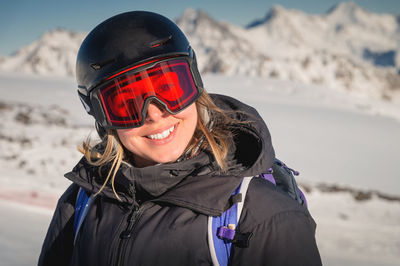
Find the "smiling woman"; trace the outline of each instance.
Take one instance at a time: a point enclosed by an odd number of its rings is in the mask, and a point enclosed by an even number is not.
[[[84,156],[71,172],[65,174],[73,183],[60,199],[44,242],[38,265],[306,265],[322,265],[315,241],[315,223],[298,196],[294,200],[275,186],[275,181],[261,174],[271,170],[276,161],[268,129],[262,119],[254,109],[228,96],[210,95],[205,91],[197,66],[195,54],[182,31],[170,20],[158,14],[144,11],[135,11],[121,14],[108,19],[91,31],[82,44],[77,57],[77,70],[78,94],[87,112],[94,117],[101,141],[92,147],[87,140],[80,149]],[[235,209],[238,213],[234,221],[226,215]],[[215,221],[223,221],[219,227]]]
[[[184,152],[193,136],[197,123],[197,113],[194,103],[176,115],[171,115],[165,111],[163,107],[158,107],[151,103],[148,107],[146,122],[143,126],[137,128],[127,129],[120,129],[116,131],[124,147],[132,153],[133,160],[136,166],[142,167],[152,165],[159,163],[167,163],[176,161]]]

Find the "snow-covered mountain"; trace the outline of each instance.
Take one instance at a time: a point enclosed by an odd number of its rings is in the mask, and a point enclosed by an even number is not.
[[[238,74],[249,74],[253,76],[262,75],[259,70],[262,65],[270,60],[267,56],[254,49],[253,43],[250,42],[245,34],[240,34],[240,28],[235,28],[234,26],[224,22],[219,22],[209,16],[201,10],[187,9],[181,17],[176,20],[177,23],[187,36],[196,53],[199,66],[201,72],[206,73],[210,72],[215,73]]]
[[[301,11],[285,9],[279,6],[273,7],[264,18],[255,21],[244,28],[237,27],[223,22],[218,22],[201,11],[197,10],[188,10],[177,20],[178,24],[185,32],[199,55],[199,64],[202,71],[222,72],[230,75],[241,74],[255,76],[267,76],[282,79],[323,85],[348,91],[358,96],[389,99],[400,92],[400,31],[399,20],[393,15],[379,15],[366,11],[352,2],[348,2],[332,7],[326,14],[318,15],[309,15]]]
[[[71,32],[65,29],[55,29],[44,33],[40,38],[29,45],[21,48],[14,54],[12,56],[0,58],[0,70],[14,72],[20,72],[44,75],[71,76],[75,74],[75,65],[77,52],[86,33],[81,33]]]
[[[278,6],[273,7],[263,18],[254,21],[244,28],[218,21],[200,10],[187,9],[176,21],[188,37],[197,54],[200,70],[204,73],[223,73],[229,75],[263,76],[311,84],[318,84],[350,92],[355,95],[367,98],[390,100],[400,93],[400,18],[393,15],[372,13],[358,6],[353,2],[346,2],[337,5],[320,15],[310,15],[298,10],[291,10]],[[21,48],[14,56],[0,58],[0,70],[19,71],[42,74],[74,75],[75,59],[78,48],[85,35],[84,33],[72,33],[65,30],[54,30],[46,33],[38,40],[26,47]]]

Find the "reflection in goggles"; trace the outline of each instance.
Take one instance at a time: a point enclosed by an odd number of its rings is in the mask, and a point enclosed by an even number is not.
[[[108,106],[112,106],[111,111],[115,116],[124,117],[130,116],[132,110],[141,110],[144,102],[143,100],[150,96],[157,96],[168,101],[173,101],[180,98],[183,94],[183,91],[179,83],[178,75],[174,72],[163,73],[165,74],[160,73],[147,77],[124,86],[115,91],[107,98]]]
[[[164,103],[169,111],[174,113],[178,112],[193,102],[198,97],[198,91],[194,83],[187,61],[180,59],[161,62],[152,67],[139,72],[130,74],[129,72],[112,80],[99,89],[99,96],[108,121],[113,125],[131,127],[138,126],[142,120],[142,113],[146,100],[150,97],[155,97]]]

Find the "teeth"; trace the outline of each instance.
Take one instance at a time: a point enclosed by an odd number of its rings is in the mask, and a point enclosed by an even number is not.
[[[156,139],[158,140],[163,139],[169,136],[172,131],[173,131],[175,126],[172,126],[172,127],[160,133],[152,135],[148,135],[147,137],[151,139]]]

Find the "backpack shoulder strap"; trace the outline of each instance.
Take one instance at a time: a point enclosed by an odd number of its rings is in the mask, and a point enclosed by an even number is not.
[[[93,195],[88,196],[87,192],[83,189],[79,188],[75,205],[75,210],[73,227],[74,237],[74,244],[75,246],[76,239],[82,224],[94,200],[95,196]]]
[[[241,195],[241,199],[229,209],[220,216],[210,216],[208,219],[208,242],[213,265],[228,265],[230,261],[230,256],[232,244],[233,242],[240,247],[240,245],[244,246],[248,245],[248,241],[252,233],[242,234],[238,234],[235,230],[240,219],[248,187],[250,182],[253,177],[245,177],[240,185],[232,195],[232,197]],[[284,191],[292,198],[307,208],[307,202],[304,194],[298,187],[294,175],[298,175],[300,173],[290,168],[280,160],[275,159],[273,166],[264,173],[263,173],[258,176],[270,182]]]
[[[238,202],[220,216],[209,216],[208,221],[208,239],[209,247],[213,265],[227,265],[229,264],[232,242],[235,237],[235,230],[240,218],[243,208],[244,202],[248,187],[250,182],[253,177],[245,177],[242,181],[238,188],[233,192],[232,196],[239,196],[235,198],[237,198]]]

